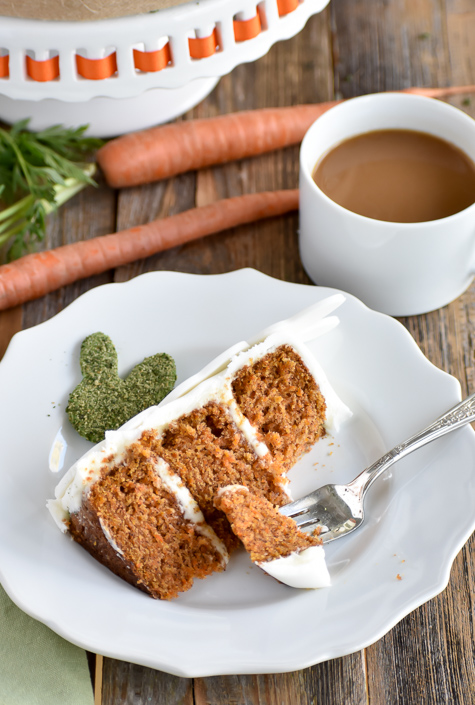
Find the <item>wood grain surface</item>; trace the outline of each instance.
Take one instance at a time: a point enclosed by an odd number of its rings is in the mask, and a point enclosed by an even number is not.
[[[318,705],[449,704],[470,705],[475,703],[475,553],[473,536],[456,558],[446,591],[407,616],[379,641],[363,651],[300,671],[277,675],[237,675],[192,679],[180,678],[137,665],[99,657],[95,671],[96,705]],[[215,115],[237,110],[319,101],[411,86],[440,86],[475,83],[474,37],[475,33],[475,0],[332,0],[326,10],[310,19],[300,35],[273,47],[266,56],[252,64],[240,66],[221,80],[212,95],[182,119]],[[298,147],[182,176],[163,182],[116,192],[101,182],[99,188],[83,191],[49,220],[47,245],[53,246],[114,231],[226,197],[255,191],[298,187]],[[297,240],[298,216],[290,215],[280,219],[247,226],[178,247],[174,249],[68,287],[17,309],[0,313],[0,355],[15,332],[50,318],[87,290],[107,281],[124,281],[146,271],[171,270],[203,274],[225,272],[249,266],[281,280],[310,284],[299,259]],[[474,336],[475,326],[475,285],[446,308],[424,315],[401,319],[425,355],[437,366],[460,380],[463,396],[475,390]],[[450,100],[475,118],[475,96],[465,95]]]

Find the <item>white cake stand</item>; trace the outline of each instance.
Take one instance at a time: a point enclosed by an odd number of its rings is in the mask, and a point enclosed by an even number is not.
[[[241,63],[250,62],[262,57],[274,43],[292,37],[303,28],[309,17],[323,10],[330,0],[263,0],[257,4],[255,0],[203,0],[151,13],[91,22],[65,22],[41,21],[4,17],[0,18],[0,118],[8,123],[30,117],[30,128],[36,130],[58,123],[71,126],[90,124],[89,135],[108,137],[172,120],[192,108],[213,90],[219,79]]]

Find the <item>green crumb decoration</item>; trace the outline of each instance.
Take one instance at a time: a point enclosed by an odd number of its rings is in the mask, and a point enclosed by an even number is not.
[[[118,376],[118,358],[116,350],[110,338],[99,331],[87,337],[82,343],[80,355],[80,363],[83,379],[70,395],[66,411],[71,423],[80,435],[93,442],[98,442],[103,439],[106,430],[115,430],[141,411],[160,402],[172,389],[176,380],[176,370],[173,358],[164,352],[146,358],[134,368],[125,380]]]

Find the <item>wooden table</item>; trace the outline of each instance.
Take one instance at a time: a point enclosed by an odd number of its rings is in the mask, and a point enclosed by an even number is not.
[[[322,705],[403,703],[407,705],[426,703],[474,704],[475,700],[475,581],[475,541],[471,538],[455,560],[447,590],[409,615],[373,646],[366,650],[297,672],[279,675],[238,675],[192,679],[179,678],[144,667],[91,655],[97,705],[181,705]],[[383,0],[332,0],[327,10],[309,20],[301,35],[273,47],[268,55],[253,64],[240,66],[221,80],[212,95],[186,117],[209,116],[238,110],[319,101],[411,86],[437,86],[475,84],[474,42],[475,30],[475,0]],[[298,186],[298,147],[262,157],[178,177],[162,183],[116,192],[101,182],[99,190],[85,190],[49,221],[46,246],[54,246],[112,232],[221,198],[256,191]],[[87,290],[109,281],[121,282],[147,271],[171,270],[203,274],[225,272],[249,266],[282,280],[310,284],[299,259],[297,240],[297,214],[215,235],[76,284],[0,315],[0,356],[13,333],[49,319]],[[462,296],[445,308],[426,315],[401,319],[427,357],[437,366],[459,379],[464,395],[475,391],[475,285]],[[475,117],[475,95],[458,97],[450,101]]]

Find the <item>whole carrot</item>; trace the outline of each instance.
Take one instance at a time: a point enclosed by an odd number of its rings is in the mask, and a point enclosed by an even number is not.
[[[0,311],[39,297],[76,281],[134,261],[198,238],[251,222],[280,215],[298,209],[298,189],[252,194],[226,199],[120,232],[70,244],[47,251],[27,255],[11,263],[0,266]]]
[[[142,184],[170,177],[184,172],[260,154],[293,144],[298,143],[314,120],[338,102],[333,101],[321,104],[238,112],[207,119],[192,120],[169,124],[122,136],[109,142],[98,150],[96,157],[109,185],[117,188]]]
[[[257,155],[299,143],[312,123],[325,112],[342,101],[329,101],[323,103],[237,112],[212,118],[178,122],[152,128],[139,132],[131,133],[110,141],[97,152],[97,160],[110,186],[118,188],[142,184],[169,177],[192,170]],[[443,88],[411,88],[400,91],[437,98],[474,91],[475,86],[458,86]]]

